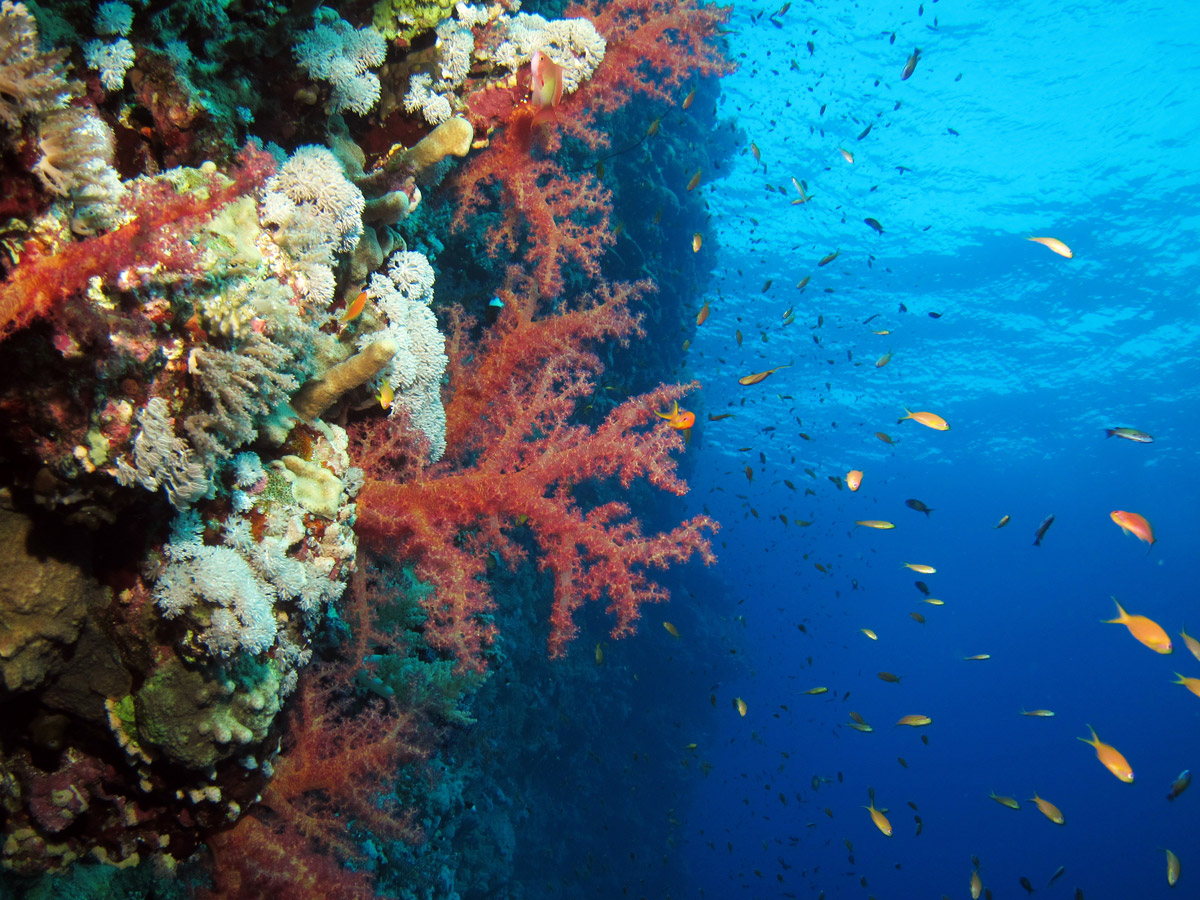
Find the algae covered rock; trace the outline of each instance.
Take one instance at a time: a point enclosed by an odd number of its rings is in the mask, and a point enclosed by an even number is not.
[[[33,520],[11,508],[6,497],[0,497],[0,677],[8,691],[26,691],[39,686],[48,676],[61,670],[83,627],[90,605],[105,600],[106,592],[76,561],[61,556],[56,552],[74,548],[45,546],[46,538],[36,535]]]

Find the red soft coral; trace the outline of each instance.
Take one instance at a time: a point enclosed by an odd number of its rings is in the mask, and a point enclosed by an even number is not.
[[[345,900],[375,897],[373,876],[344,866],[363,861],[365,838],[417,845],[425,839],[412,810],[401,807],[394,790],[400,768],[427,758],[441,731],[429,724],[421,709],[377,696],[357,697],[352,686],[364,658],[370,654],[403,650],[398,633],[378,630],[372,617],[378,607],[394,601],[390,587],[375,568],[364,560],[353,576],[340,611],[353,637],[336,661],[316,663],[306,673],[290,709],[286,745],[259,803],[231,829],[209,840],[215,859],[216,896],[226,900],[258,898],[335,897]]]
[[[718,45],[721,28],[727,20],[732,7],[707,6],[693,0],[593,0],[589,3],[572,4],[565,11],[564,16],[589,18],[607,42],[604,60],[584,89],[587,99],[585,106],[594,117],[609,114],[625,105],[636,94],[675,104],[683,83],[696,76],[718,76],[730,73],[735,68]]]
[[[359,534],[368,545],[412,563],[419,578],[435,585],[425,636],[430,645],[453,655],[461,668],[481,670],[496,628],[486,617],[493,606],[485,566],[491,552],[510,565],[526,555],[515,534],[526,527],[539,552],[538,566],[553,573],[554,597],[548,634],[549,655],[559,657],[576,632],[573,613],[583,602],[608,596],[614,638],[632,633],[641,604],[666,599],[666,592],[647,577],[647,570],[687,560],[695,552],[708,564],[714,560],[706,533],[717,526],[706,516],[696,517],[667,532],[646,536],[624,502],[607,502],[586,510],[573,493],[582,482],[615,480],[626,489],[638,478],[677,495],[688,489],[677,475],[672,454],[683,449],[682,437],[653,416],[697,386],[665,386],[615,407],[596,429],[570,421],[578,401],[591,393],[600,360],[582,348],[583,342],[607,335],[625,338],[638,327],[625,308],[628,295],[641,287],[604,291],[573,313],[534,320],[529,299],[508,309],[474,361],[455,365],[457,390],[448,405],[448,420],[457,423],[444,461],[401,482],[369,477],[359,496]],[[475,434],[463,427],[474,416]]]
[[[465,98],[468,112],[478,131],[492,132],[491,146],[472,156],[454,179],[459,196],[452,227],[460,232],[472,225],[481,211],[492,206],[494,185],[500,185],[501,220],[485,230],[484,243],[490,256],[503,251],[529,260],[539,292],[547,298],[563,292],[565,267],[573,262],[589,277],[598,277],[601,255],[616,240],[609,226],[613,196],[588,170],[571,172],[545,155],[558,152],[564,135],[576,138],[594,150],[611,142],[600,123],[638,94],[674,104],[682,84],[695,76],[724,75],[734,68],[718,46],[719,28],[727,20],[730,7],[701,6],[694,0],[615,0],[569,7],[566,16],[590,18],[607,42],[606,56],[590,80],[554,108],[554,122],[535,126],[535,110],[526,100],[527,70],[512,85],[485,84]]]
[[[569,174],[553,159],[532,157],[519,126],[500,131],[485,152],[473,156],[457,176],[461,196],[453,220],[453,229],[461,231],[473,224],[481,210],[491,204],[487,186],[499,183],[503,218],[484,232],[483,240],[491,256],[503,252],[526,259],[542,296],[555,296],[564,289],[564,269],[573,262],[591,279],[600,276],[600,260],[606,248],[616,241],[608,225],[613,196],[590,171]],[[524,110],[519,115],[527,118],[532,115]]]
[[[165,179],[148,179],[132,183],[126,206],[135,218],[110,232],[46,252],[30,241],[18,267],[7,281],[0,285],[0,341],[42,316],[53,314],[73,296],[85,290],[92,277],[110,284],[124,268],[157,263],[162,271],[190,273],[198,258],[188,238],[195,227],[232,200],[258,188],[274,167],[273,157],[249,144],[239,155],[239,167],[227,178],[213,176],[205,187],[179,192]]]

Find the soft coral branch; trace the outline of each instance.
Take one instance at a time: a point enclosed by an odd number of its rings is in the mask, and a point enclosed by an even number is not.
[[[158,265],[161,271],[191,273],[198,258],[186,239],[197,226],[229,202],[257,188],[275,167],[271,155],[248,144],[239,156],[239,165],[228,178],[213,175],[206,186],[180,192],[164,179],[143,180],[132,184],[127,203],[132,220],[108,233],[44,252],[31,242],[14,274],[0,286],[0,341],[41,317],[51,314],[86,289],[92,277],[111,283],[123,269],[136,265]]]
[[[557,295],[564,289],[563,271],[573,263],[589,277],[599,278],[601,255],[615,240],[609,227],[613,196],[591,172],[569,174],[552,158],[533,158],[517,127],[500,132],[485,152],[472,157],[457,176],[461,199],[455,210],[453,228],[459,232],[473,224],[476,216],[491,203],[487,186],[499,183],[503,217],[485,231],[484,240],[490,255],[521,255],[530,265],[539,291],[544,297]]]
[[[379,608],[394,601],[394,588],[380,570],[364,561],[353,575],[340,613],[350,628],[351,641],[335,661],[318,663],[306,672],[290,711],[286,745],[259,803],[231,829],[209,840],[215,858],[214,875],[220,900],[321,896],[353,900],[376,897],[373,876],[353,868],[364,860],[364,840],[399,841],[415,846],[425,840],[414,810],[403,807],[395,791],[399,771],[427,758],[440,733],[427,722],[423,710],[377,696],[357,697],[352,686],[364,658],[372,653],[404,651],[399,633],[379,628],[375,620]]]
[[[708,6],[693,0],[594,0],[570,5],[565,12],[566,17],[588,17],[607,42],[605,58],[586,87],[587,108],[593,116],[609,114],[623,106],[636,94],[675,104],[679,90],[688,79],[698,76],[720,76],[732,72],[735,67],[726,57],[719,41],[721,28],[727,20],[732,7]]]
[[[575,634],[574,613],[583,602],[608,597],[614,638],[631,633],[641,604],[666,599],[666,591],[649,579],[647,572],[698,555],[707,563],[714,560],[706,534],[717,526],[703,515],[661,534],[645,535],[626,504],[612,501],[585,510],[573,493],[580,483],[616,481],[625,489],[641,479],[662,490],[681,495],[688,487],[677,475],[674,454],[684,449],[680,435],[653,416],[697,386],[665,386],[617,406],[597,428],[570,422],[577,401],[591,392],[600,361],[582,348],[585,341],[608,335],[627,336],[637,325],[624,308],[629,289],[603,292],[600,300],[576,312],[535,321],[529,314],[529,301],[505,312],[477,362],[459,368],[471,390],[451,401],[476,415],[477,432],[470,455],[450,443],[446,461],[400,483],[378,478],[367,480],[359,496],[359,533],[368,545],[412,562],[418,577],[437,586],[425,630],[429,644],[454,656],[462,668],[484,669],[484,653],[496,634],[488,615],[493,606],[484,563],[490,550],[511,564],[525,555],[515,535],[526,526],[539,552],[539,567],[553,574],[554,598],[547,641],[551,656],[560,656]],[[454,418],[464,422],[461,407]]]

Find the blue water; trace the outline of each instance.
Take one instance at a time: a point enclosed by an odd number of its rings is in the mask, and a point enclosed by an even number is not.
[[[1182,858],[1178,895],[1195,896],[1197,797],[1165,800],[1171,781],[1184,768],[1200,769],[1200,700],[1171,679],[1200,672],[1178,635],[1183,626],[1198,631],[1195,427],[1200,381],[1197,285],[1200,176],[1200,3],[925,2],[794,3],[774,27],[766,17],[781,5],[739,4],[730,24],[741,71],[722,82],[722,108],[760,149],[706,189],[721,246],[709,299],[713,313],[694,337],[688,360],[702,386],[690,507],[721,519],[719,575],[744,623],[740,675],[717,686],[713,737],[697,751],[714,764],[687,808],[687,896],[966,897],[974,853],[995,897],[1023,896],[1021,875],[1040,893],[1058,865],[1067,869],[1047,894],[1107,898],[1168,896],[1164,846]],[[1115,624],[1112,597],[1163,624],[1177,645],[1162,658]],[[1118,782],[1080,741],[1089,723],[1132,762],[1135,783]],[[1151,551],[1108,519],[1114,509],[1144,514],[1159,539]],[[898,420],[906,408],[938,412],[952,425],[945,433]],[[895,828],[890,840],[874,828],[865,809],[871,787]],[[1129,425],[1155,435],[1152,445],[1105,438],[1104,428]],[[1036,791],[1062,809],[1067,825],[1054,826],[1027,800]],[[1025,238],[1053,235],[1075,250],[1068,260]],[[789,363],[758,386],[740,387],[738,376]],[[830,483],[854,468],[866,473],[857,494]],[[892,727],[910,712],[933,717],[927,728]],[[853,528],[857,519],[893,520],[893,532]],[[867,735],[847,728],[851,709],[876,729]],[[914,46],[922,55],[909,81],[899,76]],[[988,799],[990,790],[1022,801],[1017,812]],[[798,206],[791,178],[805,181],[812,201]],[[1039,522],[1056,515],[1041,547],[1032,546]],[[936,566],[933,576],[910,573],[904,561]],[[928,518],[903,505],[911,497],[935,510]],[[1021,717],[1020,709],[1051,708],[1055,718]],[[945,606],[922,603],[919,578]],[[902,675],[899,685],[878,680],[879,670]]]

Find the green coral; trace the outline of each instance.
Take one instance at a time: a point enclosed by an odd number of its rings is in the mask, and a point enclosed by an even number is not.
[[[455,0],[380,0],[373,8],[373,25],[389,41],[400,38],[409,42],[416,36],[435,27],[442,21],[450,17],[454,11]]]
[[[142,742],[153,745],[174,761],[194,769],[206,769],[221,759],[243,752],[248,744],[263,740],[280,706],[279,692],[280,678],[274,660],[241,659],[234,667],[211,675],[186,667],[177,657],[172,657],[152,674],[133,697],[137,731]]]
[[[397,697],[404,707],[424,708],[434,717],[446,722],[467,725],[475,722],[463,701],[473,697],[489,676],[472,671],[456,672],[453,660],[436,658],[424,640],[422,631],[426,616],[420,601],[434,590],[416,577],[410,568],[404,568],[399,577],[393,579],[395,601],[376,610],[378,626],[385,630],[403,632],[407,652],[372,656],[365,660],[371,667],[370,675],[363,671],[358,683],[375,692]]]

